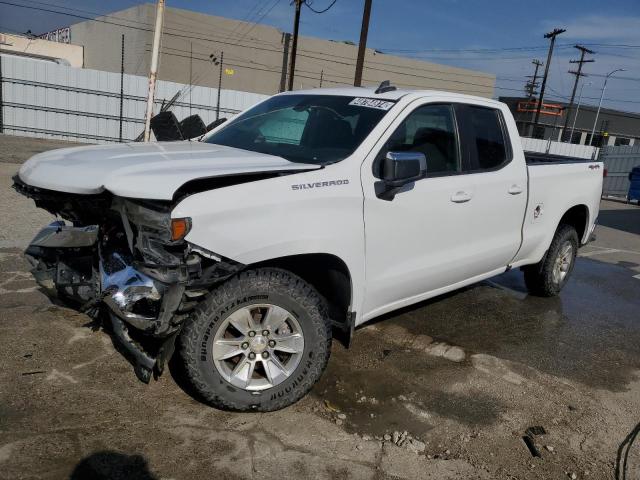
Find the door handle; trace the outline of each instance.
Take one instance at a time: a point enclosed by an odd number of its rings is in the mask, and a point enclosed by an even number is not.
[[[522,193],[523,191],[522,187],[516,184],[514,184],[509,188],[508,193],[512,195],[516,195]]]
[[[463,191],[459,191],[452,195],[451,197],[451,201],[455,203],[462,203],[470,201],[472,199],[472,195],[470,193]]]

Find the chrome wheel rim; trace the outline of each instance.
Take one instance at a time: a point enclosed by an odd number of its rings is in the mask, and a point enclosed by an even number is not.
[[[300,324],[290,312],[276,305],[268,304],[255,304],[238,309],[230,314],[222,323],[212,341],[212,354],[214,366],[223,378],[236,387],[247,390],[256,391],[267,389],[282,383],[293,373],[300,362],[304,348],[304,337]]]
[[[573,245],[568,240],[562,244],[557,257],[554,263],[553,272],[552,274],[554,283],[561,284],[565,279],[570,269],[573,259]]]

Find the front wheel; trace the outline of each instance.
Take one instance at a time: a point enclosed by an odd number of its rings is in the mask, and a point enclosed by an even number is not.
[[[537,264],[524,267],[524,278],[526,286],[532,294],[546,297],[557,296],[567,282],[574,266],[579,244],[578,236],[575,228],[569,225],[561,225],[558,229],[544,258]]]
[[[283,408],[297,401],[307,393],[319,378],[327,365],[331,344],[331,329],[325,302],[315,289],[299,277],[287,271],[273,268],[264,268],[240,273],[213,291],[185,325],[180,338],[180,353],[189,381],[205,401],[215,407],[234,411],[270,411]]]

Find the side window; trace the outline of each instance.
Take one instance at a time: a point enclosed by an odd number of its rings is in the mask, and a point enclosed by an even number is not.
[[[458,151],[458,145],[453,111],[451,105],[425,105],[414,110],[393,133],[381,153],[383,157],[388,151],[411,151],[424,153],[427,161],[427,175],[452,173],[459,171],[460,161]]]
[[[482,170],[492,169],[501,165],[507,160],[507,150],[499,111],[494,109],[482,107],[468,106],[467,109],[469,115],[472,138],[475,144],[477,155],[477,167]]]
[[[260,128],[260,134],[264,137],[264,141],[268,143],[274,143],[300,145],[302,137],[308,117],[308,111],[296,111],[292,109],[287,109],[271,114],[268,119]]]

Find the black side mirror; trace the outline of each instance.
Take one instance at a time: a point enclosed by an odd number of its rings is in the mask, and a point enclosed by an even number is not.
[[[382,162],[382,180],[375,185],[377,197],[387,200],[392,200],[399,189],[405,185],[416,181],[426,177],[427,171],[427,163],[425,155],[420,152],[388,152]]]

